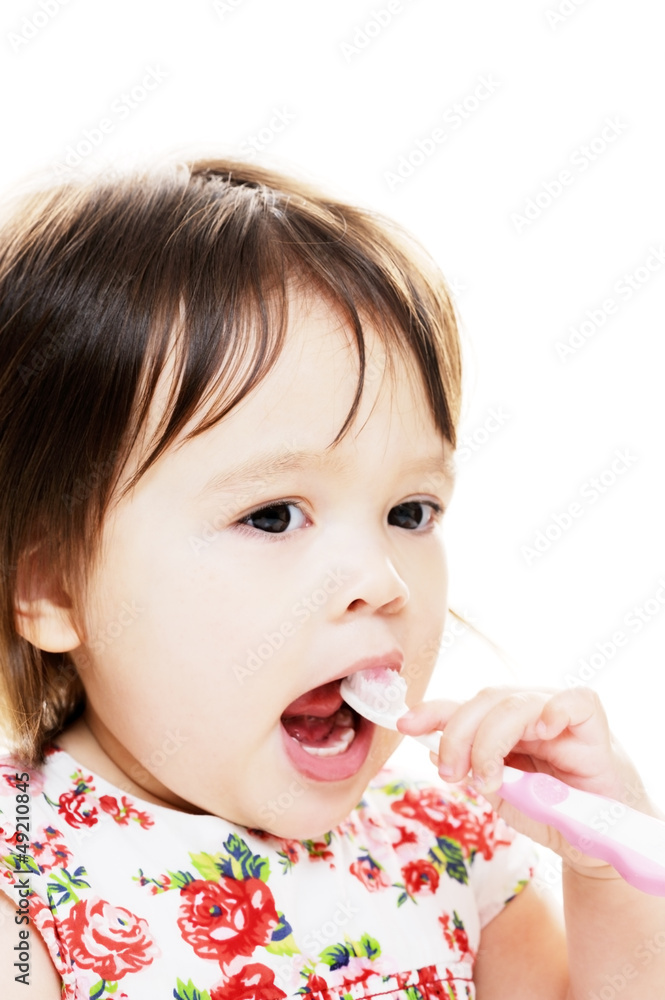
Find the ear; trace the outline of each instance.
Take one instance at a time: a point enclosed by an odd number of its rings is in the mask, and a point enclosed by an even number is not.
[[[15,623],[17,632],[39,649],[51,652],[63,652],[73,650],[82,644],[74,627],[71,616],[72,602],[69,596],[48,570],[40,548],[35,548],[19,561],[15,613]]]

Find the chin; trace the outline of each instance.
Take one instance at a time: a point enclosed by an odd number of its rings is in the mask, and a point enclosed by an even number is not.
[[[360,802],[369,783],[383,766],[395,747],[382,745],[380,753],[378,747],[373,749],[363,767],[351,780],[337,783],[327,782],[312,784],[283,811],[272,810],[272,815],[263,817],[261,829],[281,839],[308,840],[317,840],[344,821]],[[399,742],[399,738],[387,741],[391,744]]]

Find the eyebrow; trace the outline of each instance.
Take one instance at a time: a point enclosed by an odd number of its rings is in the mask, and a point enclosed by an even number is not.
[[[344,473],[347,464],[333,453],[323,453],[303,450],[299,451],[286,450],[268,452],[246,461],[213,476],[195,497],[199,500],[221,495],[242,494],[258,486],[268,485],[268,481],[290,472],[302,472],[310,468],[320,469],[324,467],[334,473]],[[448,485],[455,484],[455,461],[442,453],[421,457],[405,462],[401,467],[401,474],[423,473],[431,475],[438,486],[442,475]]]

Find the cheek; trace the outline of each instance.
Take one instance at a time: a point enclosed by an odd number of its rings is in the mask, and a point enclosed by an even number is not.
[[[404,674],[409,690],[408,702],[413,705],[422,700],[437,662],[441,647],[441,640],[446,622],[448,597],[448,571],[445,550],[442,541],[439,537],[440,545],[428,553],[427,564],[421,568],[417,591],[411,595],[416,603],[415,613],[417,624],[413,634],[418,636],[418,641],[411,649],[405,665]]]

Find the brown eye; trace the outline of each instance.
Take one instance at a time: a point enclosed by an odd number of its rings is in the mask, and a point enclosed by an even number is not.
[[[295,520],[297,528],[303,525],[298,523],[299,518],[304,520],[304,516],[298,504],[292,503],[277,503],[262,508],[243,518],[240,523],[251,527],[258,531],[271,534],[284,534]],[[294,519],[292,508],[297,512]]]
[[[391,510],[388,519],[389,524],[410,530],[422,529],[423,525],[427,527],[434,522],[443,511],[440,505],[429,501],[410,501],[398,505]],[[429,510],[429,514],[423,513]]]

